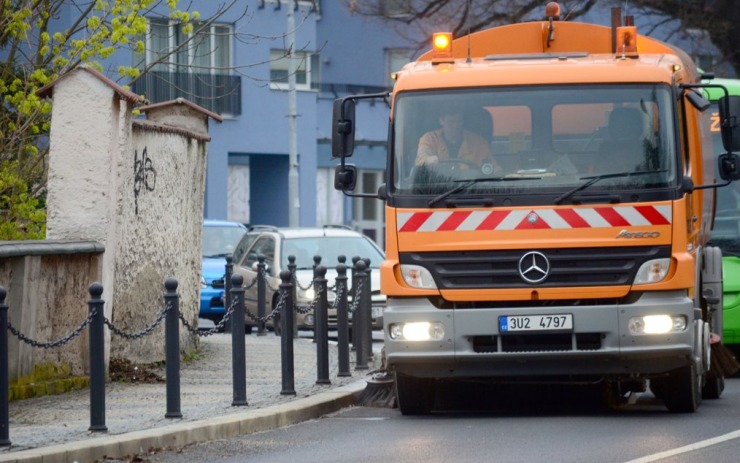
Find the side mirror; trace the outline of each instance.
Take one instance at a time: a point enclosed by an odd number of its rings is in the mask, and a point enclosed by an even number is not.
[[[740,156],[732,153],[723,153],[718,158],[718,167],[720,178],[726,181],[730,180],[733,181],[740,180]],[[724,137],[724,131],[723,133],[723,139]]]
[[[740,96],[732,95],[721,97],[719,101],[719,112],[723,145],[726,150],[730,152],[740,151]]]
[[[335,167],[334,188],[341,191],[352,191],[356,188],[357,174],[357,168],[353,165],[346,165],[342,166],[340,165]]]
[[[334,101],[333,110],[332,135],[332,158],[339,158],[349,157],[353,154],[355,138],[355,133],[354,129],[355,123],[355,101],[351,99],[338,99]]]
[[[711,106],[711,102],[709,101],[698,93],[690,89],[686,95],[686,96],[689,101],[692,105],[694,107],[701,112],[705,111]]]

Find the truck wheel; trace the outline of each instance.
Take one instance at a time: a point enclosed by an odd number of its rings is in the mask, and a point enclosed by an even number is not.
[[[412,377],[396,373],[395,376],[395,387],[398,406],[403,415],[426,415],[430,413],[434,403],[436,392],[434,379]]]
[[[664,399],[664,393],[666,386],[665,382],[665,378],[654,378],[649,380],[649,388],[651,392],[652,392],[656,399]]]
[[[672,370],[668,375],[663,393],[665,405],[671,413],[691,413],[696,412],[701,402],[702,378],[704,376],[698,373],[696,365],[692,363],[691,365]]]
[[[702,399],[719,399],[725,387],[725,382],[723,376],[719,375],[712,371],[707,374],[706,381],[702,390]]]

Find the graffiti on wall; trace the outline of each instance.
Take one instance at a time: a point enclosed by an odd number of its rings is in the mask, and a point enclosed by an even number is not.
[[[153,192],[155,188],[157,175],[152,162],[148,155],[146,146],[142,151],[141,159],[139,159],[138,151],[135,150],[134,173],[134,185],[135,207],[136,216],[139,212],[138,203],[139,196],[142,190]]]

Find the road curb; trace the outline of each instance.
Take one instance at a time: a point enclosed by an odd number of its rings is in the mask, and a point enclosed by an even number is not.
[[[5,455],[0,454],[0,462],[27,463],[79,463],[96,461],[105,458],[123,458],[145,453],[152,449],[179,447],[195,443],[238,436],[277,428],[317,418],[355,404],[356,397],[367,387],[364,379],[331,390],[278,405],[196,421],[185,421],[162,427],[120,434],[94,438],[87,440],[10,453]]]

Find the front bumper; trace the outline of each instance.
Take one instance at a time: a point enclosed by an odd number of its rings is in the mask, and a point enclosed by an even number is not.
[[[209,319],[220,318],[225,314],[224,299],[224,288],[214,288],[210,285],[201,288],[200,293],[200,311],[199,316],[202,318]]]
[[[598,375],[625,376],[661,374],[697,361],[697,353],[693,303],[684,292],[644,293],[635,303],[619,305],[556,306],[516,308],[437,309],[426,299],[392,299],[384,312],[385,349],[389,368],[413,376],[443,378],[447,377],[586,376]],[[500,334],[498,320],[501,315],[573,314],[573,332],[555,333],[547,332],[520,334]],[[687,316],[687,330],[661,335],[634,335],[629,332],[628,323],[631,317],[664,313]],[[411,321],[428,321],[442,323],[445,335],[440,341],[425,341],[417,342],[393,340],[389,335],[389,325]]]

